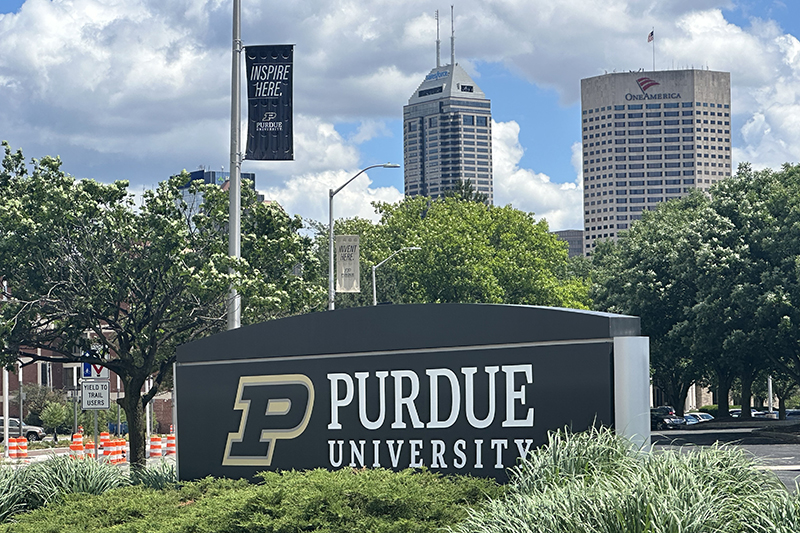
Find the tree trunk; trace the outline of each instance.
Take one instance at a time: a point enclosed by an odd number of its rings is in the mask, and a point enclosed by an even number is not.
[[[675,410],[676,415],[682,417],[684,414],[684,409],[689,389],[691,385],[689,384],[681,383],[674,387],[670,387],[667,395],[667,399],[669,403]]]
[[[786,401],[784,397],[780,397],[779,400],[779,419],[782,420],[786,420]]]
[[[740,377],[742,385],[741,411],[740,418],[748,420],[752,418],[751,411],[752,394],[753,374],[752,372],[744,371]]]
[[[126,414],[128,425],[130,456],[128,460],[133,467],[144,467],[146,464],[146,425],[145,412],[142,403],[140,390],[141,386],[134,389],[135,385],[130,387],[126,384],[125,391],[125,395],[121,400],[121,404]]]
[[[730,417],[729,406],[729,397],[732,379],[728,373],[724,370],[720,371],[717,371],[717,402],[718,406],[717,417]]]

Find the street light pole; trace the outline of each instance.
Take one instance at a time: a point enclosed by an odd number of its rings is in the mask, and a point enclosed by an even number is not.
[[[240,226],[241,196],[240,170],[241,166],[239,145],[241,137],[241,131],[240,117],[241,113],[240,92],[241,52],[242,54],[240,0],[234,0],[233,5],[232,79],[231,102],[231,129],[229,191],[229,257],[240,258],[241,234]],[[231,286],[227,303],[227,330],[238,329],[241,323],[241,299],[236,289]],[[230,274],[234,273],[233,269],[229,269]]]
[[[421,248],[415,246],[413,247],[404,247],[396,251],[388,257],[376,265],[372,265],[372,278],[373,300],[373,306],[377,306],[376,279],[376,270],[385,263],[401,252],[408,250],[421,250]]]
[[[328,310],[334,310],[335,306],[334,299],[335,301],[334,243],[334,225],[333,202],[334,196],[361,174],[368,170],[379,167],[384,168],[400,168],[398,164],[387,163],[383,164],[378,164],[369,166],[361,170],[337,189],[329,189],[329,286],[328,295],[329,297]]]

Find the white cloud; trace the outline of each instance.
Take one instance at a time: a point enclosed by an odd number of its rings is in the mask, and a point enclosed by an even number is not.
[[[360,123],[358,130],[350,139],[354,144],[360,144],[378,137],[391,137],[392,135],[384,120],[365,120]]]
[[[0,133],[16,147],[21,145],[29,155],[62,154],[66,165],[111,180],[129,167],[141,167],[152,173],[140,179],[150,184],[186,166],[227,164],[230,79],[230,2],[225,0],[27,0],[19,12],[0,17]],[[751,20],[749,26],[738,26],[725,19],[725,8],[736,7],[731,0],[664,1],[658,0],[467,0],[456,6],[456,56],[481,85],[481,65],[496,61],[537,86],[555,89],[567,105],[578,100],[579,79],[607,71],[650,67],[652,59],[645,35],[655,25],[658,68],[700,66],[730,71],[733,88],[734,161],[750,160],[756,167],[776,167],[800,153],[800,41],[767,18]],[[276,10],[261,2],[243,2],[243,39],[247,42],[296,42],[295,72],[296,162],[245,163],[259,174],[259,185],[296,212],[325,219],[327,188],[358,170],[367,141],[392,135],[386,121],[401,117],[401,108],[435,62],[435,7],[441,9],[442,61],[449,62],[449,12],[424,1],[356,0],[285,2]],[[522,153],[516,121],[495,124],[495,202],[509,203],[547,218],[553,229],[581,226],[580,164],[576,168],[576,180],[559,185],[546,175],[520,167]],[[370,199],[400,198],[398,189],[369,189],[361,177],[341,193],[342,214],[371,215]],[[335,130],[338,122],[360,123],[358,131],[346,140]]]
[[[268,199],[276,200],[287,212],[300,214],[303,218],[327,222],[329,216],[328,211],[329,190],[338,188],[360,171],[354,166],[351,170],[328,171],[315,174],[307,174],[293,177],[282,184],[268,188],[263,191]],[[379,219],[370,202],[396,202],[402,199],[403,193],[392,187],[371,188],[372,181],[366,173],[357,178],[334,197],[334,215],[336,219],[359,217],[375,221]],[[376,169],[372,172],[381,172]]]
[[[331,124],[309,117],[303,117],[296,123],[300,126],[295,136],[296,162],[250,163],[258,170],[260,184],[268,166],[272,171],[271,185],[259,187],[267,198],[278,202],[290,213],[297,213],[303,217],[321,221],[328,221],[328,191],[338,189],[359,171],[359,151],[340,136]],[[356,216],[373,220],[378,218],[371,205],[372,201],[395,202],[403,198],[402,192],[392,187],[374,188],[369,176],[370,172],[402,172],[398,169],[374,169],[361,175],[339,192],[334,199],[334,213],[337,218],[351,218]]]
[[[583,228],[581,212],[582,208],[582,185],[580,176],[572,183],[553,183],[548,175],[518,167],[524,151],[519,142],[520,126],[515,122],[493,122],[492,131],[494,188],[496,205],[512,204],[515,208],[534,213],[539,218],[546,218],[551,230]],[[573,161],[576,153],[580,156],[580,145],[576,144],[573,148]],[[580,159],[578,159],[578,168],[580,168]]]

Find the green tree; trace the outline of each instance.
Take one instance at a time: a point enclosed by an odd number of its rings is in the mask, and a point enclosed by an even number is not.
[[[41,413],[47,403],[52,402],[66,404],[67,400],[64,395],[63,391],[52,389],[48,387],[35,384],[23,384],[23,392],[25,395],[23,402],[24,409],[27,414],[24,419],[27,424],[42,426]],[[18,404],[19,399],[18,392],[14,402]]]
[[[455,180],[455,184],[445,191],[443,197],[452,197],[464,200],[473,201],[478,203],[487,204],[489,199],[487,194],[476,191],[473,186],[472,181],[459,179]]]
[[[190,212],[179,189],[188,179],[184,174],[161,183],[155,191],[145,192],[142,205],[136,209],[124,181],[108,185],[89,180],[77,180],[60,170],[60,159],[47,157],[34,161],[30,173],[21,151],[12,152],[6,143],[0,182],[0,274],[8,281],[9,293],[0,311],[0,353],[7,364],[21,357],[54,362],[87,362],[106,366],[121,377],[126,395],[119,400],[129,422],[132,463],[140,465],[145,462],[144,408],[170,374],[177,345],[225,328],[225,303],[231,285],[243,295],[243,321],[255,321],[314,308],[324,294],[319,284],[291,275],[296,262],[315,262],[308,240],[296,235],[300,221],[256,201],[254,193],[243,187],[242,260],[234,260],[227,255],[227,196],[213,186],[192,186],[194,191],[205,195],[201,212]],[[145,382],[152,375],[154,386],[145,390]]]
[[[549,233],[546,221],[536,221],[533,215],[509,207],[495,207],[455,197],[433,200],[415,196],[394,204],[381,203],[374,205],[381,217],[377,224],[361,220],[337,221],[336,234],[351,233],[361,236],[362,294],[355,296],[337,295],[337,307],[371,304],[371,266],[377,264],[404,247],[417,246],[421,250],[407,251],[381,266],[377,273],[377,300],[398,303],[504,303],[584,308],[588,306],[589,279],[575,274],[573,266],[569,261],[565,243]],[[317,246],[319,250],[327,250],[327,234],[321,234]]]
[[[594,260],[601,272],[597,275],[596,300],[603,308],[642,315],[643,333],[651,336],[654,377],[661,386],[672,378],[678,391],[686,380],[664,374],[688,365],[695,371],[706,368],[708,380],[716,383],[721,416],[727,416],[727,399],[734,379],[739,377],[744,407],[743,416],[748,417],[754,379],[761,373],[781,370],[796,381],[800,378],[800,327],[800,266],[800,167],[786,165],[778,172],[767,170],[754,172],[749,165],[742,164],[734,177],[719,182],[708,199],[699,194],[663,205],[654,213],[649,213],[616,243],[599,247]],[[665,351],[664,338],[679,342]]]
[[[667,400],[681,415],[690,386],[701,378],[707,361],[692,350],[691,340],[694,332],[693,309],[697,299],[697,253],[710,227],[718,222],[704,196],[698,193],[678,201],[667,202],[654,212],[648,212],[615,242],[601,242],[593,255],[594,281],[592,296],[597,309],[612,312],[640,316],[642,334],[650,337],[650,361],[653,380],[664,392]]]
[[[777,375],[783,374],[800,383],[800,236],[800,166],[786,164],[778,172],[770,169],[755,171],[748,165],[741,165],[734,179],[723,181],[716,189],[714,200],[716,210],[733,221],[738,230],[737,240],[743,244],[737,254],[739,277],[734,293],[739,307],[745,310],[745,320],[740,337],[747,340],[752,361],[751,368],[764,368]],[[746,400],[748,396],[744,375],[742,396]]]
[[[42,423],[45,430],[53,432],[53,442],[57,444],[58,440],[57,431],[67,420],[70,414],[69,410],[66,405],[55,402],[47,402],[42,411],[41,414]]]

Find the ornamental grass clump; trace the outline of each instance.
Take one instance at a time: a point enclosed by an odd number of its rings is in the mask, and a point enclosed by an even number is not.
[[[512,471],[507,496],[488,503],[451,531],[458,533],[700,533],[754,532],[786,533],[800,531],[800,503],[796,494],[790,494],[773,474],[759,469],[751,458],[735,448],[713,447],[694,450],[654,452],[641,450],[606,429],[594,429],[581,434],[552,433],[546,445],[534,451]]]
[[[0,471],[0,522],[4,521],[10,516],[24,509],[25,505],[23,492],[20,488],[23,482],[21,471],[3,468]]]
[[[128,477],[116,466],[106,463],[99,463],[93,460],[76,460],[66,456],[54,456],[46,461],[33,464],[21,471],[26,481],[25,496],[27,507],[33,509],[61,498],[68,494],[80,493],[98,495],[112,489],[130,484]]]
[[[135,468],[130,470],[130,482],[134,485],[141,485],[148,488],[160,490],[174,486],[177,482],[177,475],[175,465],[176,464],[162,460],[160,463],[146,468]]]

